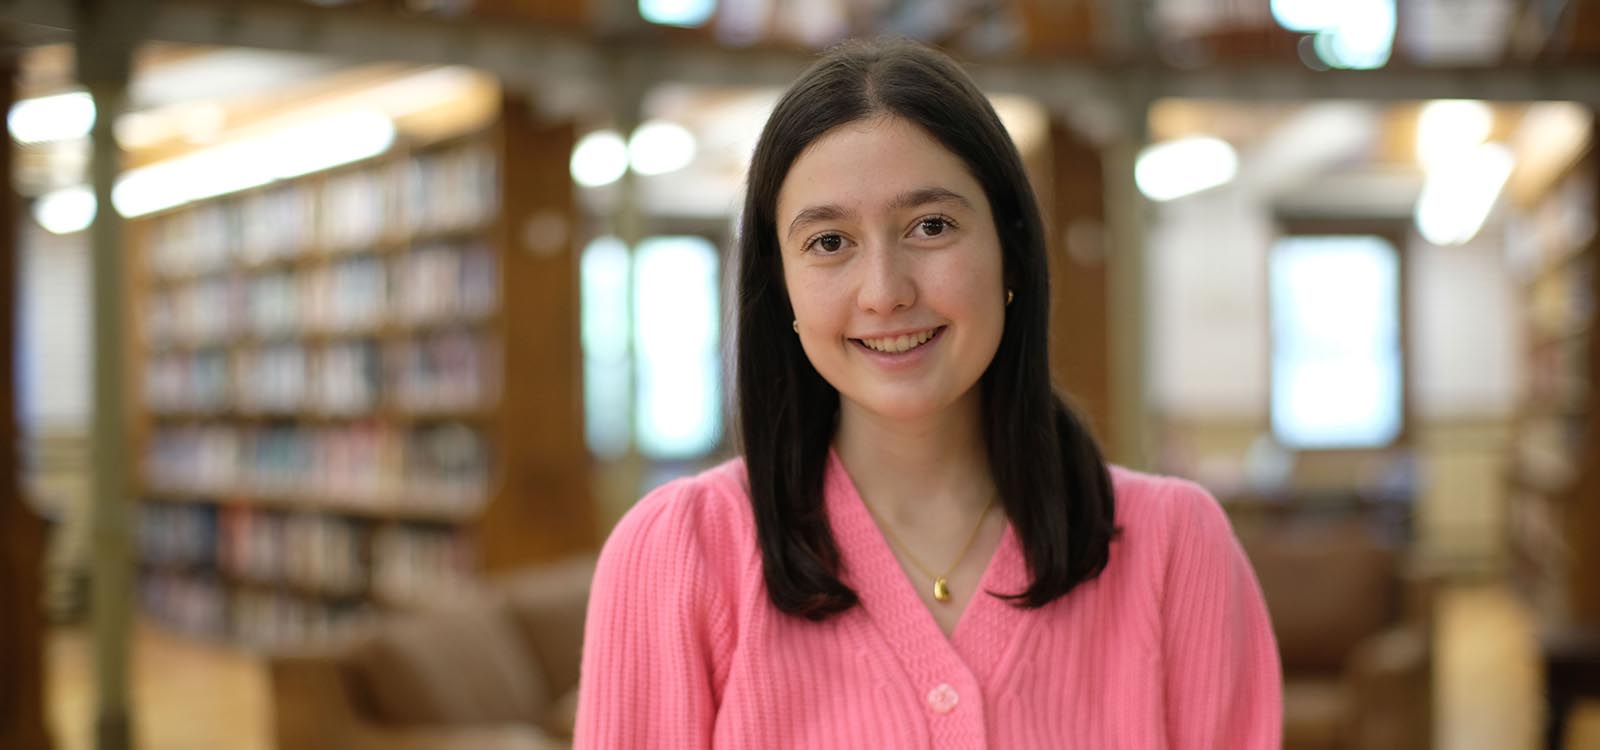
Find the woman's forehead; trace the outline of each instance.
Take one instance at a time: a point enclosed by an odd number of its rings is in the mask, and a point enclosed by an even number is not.
[[[907,196],[920,193],[925,197],[955,196],[974,208],[986,202],[980,186],[961,159],[917,125],[898,117],[882,116],[846,123],[824,133],[805,148],[791,166],[778,192],[776,210],[780,230],[800,213],[823,205],[853,212],[900,209],[907,204]]]

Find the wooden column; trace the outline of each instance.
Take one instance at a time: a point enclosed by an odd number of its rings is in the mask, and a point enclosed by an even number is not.
[[[1111,440],[1111,366],[1109,344],[1108,276],[1106,264],[1106,224],[1103,170],[1100,151],[1059,120],[1052,123],[1050,131],[1050,193],[1044,210],[1050,242],[1052,298],[1051,365],[1056,383],[1064,388],[1103,444]]]
[[[510,495],[493,500],[480,524],[484,567],[494,572],[596,549],[595,511],[589,485],[589,461],[584,436],[575,200],[568,162],[576,137],[573,123],[544,121],[523,98],[507,96],[502,113],[502,219],[505,362],[502,406],[497,417],[502,423],[499,473],[505,480],[493,491]]]
[[[0,205],[0,316],[0,447],[0,503],[0,748],[45,749],[52,747],[44,723],[43,675],[44,619],[42,608],[42,567],[44,536],[41,519],[23,502],[17,461],[20,443],[14,393],[15,307],[21,296],[17,287],[18,229],[17,199],[7,182]],[[15,100],[16,58],[8,52],[0,62],[0,101],[8,111]],[[0,147],[0,174],[12,174],[12,143],[8,137]]]
[[[1574,505],[1567,528],[1569,548],[1573,550],[1574,558],[1568,567],[1569,597],[1574,621],[1600,634],[1600,561],[1600,312],[1592,312],[1587,337],[1587,365],[1582,369],[1588,373],[1587,392],[1587,426],[1577,465],[1581,467],[1579,480],[1570,498]],[[1600,114],[1591,123],[1588,179],[1595,191],[1593,195],[1600,196]],[[1600,299],[1600,273],[1589,273],[1588,289],[1581,292],[1591,299]],[[1591,259],[1600,258],[1600,239],[1591,238],[1587,253]],[[1600,198],[1588,208],[1592,216],[1600,217]]]

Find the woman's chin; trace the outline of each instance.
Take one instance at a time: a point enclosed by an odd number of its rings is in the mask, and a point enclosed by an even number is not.
[[[847,403],[875,421],[898,423],[917,423],[940,418],[955,405],[946,400],[920,396],[905,395],[893,397],[881,397],[857,400],[846,398]]]

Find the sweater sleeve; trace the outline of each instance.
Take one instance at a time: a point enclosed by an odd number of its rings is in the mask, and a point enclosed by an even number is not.
[[[652,491],[627,514],[611,534],[599,558],[587,612],[575,736],[575,750],[646,748],[710,748],[716,712],[715,683],[719,657],[731,641],[726,601],[706,563],[704,515],[696,505],[701,491],[692,482],[680,480]]]
[[[1277,647],[1260,587],[1219,503],[1201,487],[1188,482],[1175,482],[1169,498],[1171,518],[1169,552],[1162,598],[1162,631],[1167,699],[1167,733],[1173,750],[1236,748],[1240,750],[1276,750],[1282,743],[1282,682]]]

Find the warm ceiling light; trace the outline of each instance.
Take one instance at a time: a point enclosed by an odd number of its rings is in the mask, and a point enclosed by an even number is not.
[[[75,186],[47,193],[36,200],[32,209],[36,221],[49,232],[60,235],[78,232],[88,228],[94,220],[97,210],[97,199],[91,190],[83,186]]]
[[[1485,143],[1477,146],[1458,158],[1445,162],[1430,170],[1415,209],[1415,219],[1418,230],[1426,240],[1435,245],[1461,245],[1473,239],[1482,227],[1493,208],[1514,166],[1514,158],[1509,148],[1497,143]]]
[[[643,175],[656,175],[668,173],[681,169],[692,162],[696,152],[696,141],[692,133],[678,123],[662,120],[652,120],[641,124],[632,134],[627,145],[629,162],[635,171]]]
[[[381,154],[392,145],[396,131],[390,118],[375,111],[357,110],[304,121],[264,135],[223,143],[125,172],[113,189],[112,200],[119,213],[129,217],[144,215],[191,202],[313,173]]]
[[[1416,131],[1416,148],[1418,161],[1426,168],[1432,168],[1446,162],[1460,158],[1487,140],[1493,129],[1493,112],[1485,102],[1469,100],[1439,100],[1427,103],[1419,112]]]
[[[586,187],[600,187],[616,181],[622,177],[628,166],[628,149],[620,135],[613,130],[601,130],[587,134],[577,142],[571,155],[569,166],[573,180]]]
[[[21,143],[30,144],[81,138],[89,135],[96,118],[96,109],[92,97],[86,92],[73,92],[22,100],[13,105],[8,116],[8,127],[13,138]]]
[[[1138,155],[1135,167],[1135,181],[1141,193],[1154,201],[1168,201],[1227,183],[1237,174],[1238,160],[1234,149],[1225,141],[1212,137],[1191,137],[1149,146]]]

